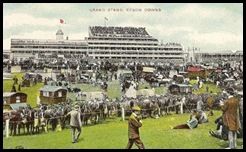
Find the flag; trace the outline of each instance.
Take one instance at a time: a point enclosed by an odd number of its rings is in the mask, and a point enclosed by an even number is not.
[[[60,23],[63,24],[65,24],[65,21],[62,19],[60,19]]]
[[[108,18],[104,17],[106,18],[104,19],[108,21]]]

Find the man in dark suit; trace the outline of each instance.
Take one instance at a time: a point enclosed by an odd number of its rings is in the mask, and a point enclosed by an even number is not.
[[[228,99],[222,105],[222,109],[223,113],[222,117],[224,125],[228,128],[229,132],[228,133],[229,147],[226,149],[236,149],[237,145],[236,143],[237,137],[237,132],[239,129],[239,119],[238,115],[239,101],[236,97],[232,96],[234,95],[234,91],[233,88],[229,88],[227,91],[229,95]]]
[[[138,106],[134,106],[132,109],[133,112],[132,113],[130,117],[129,116],[128,127],[128,139],[129,137],[128,143],[126,149],[131,149],[131,148],[133,144],[134,142],[136,146],[140,149],[145,149],[144,145],[140,138],[139,131],[139,129],[142,125],[141,117],[139,116],[140,114],[140,108]]]
[[[82,124],[81,119],[81,114],[79,110],[79,106],[77,105],[76,105],[73,110],[69,112],[66,116],[70,115],[70,123],[72,134],[72,143],[74,143],[78,142],[79,137],[81,133],[81,128]],[[76,128],[78,132],[76,136],[75,137],[76,130]]]

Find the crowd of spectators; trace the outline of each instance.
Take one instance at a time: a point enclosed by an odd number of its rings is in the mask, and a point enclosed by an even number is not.
[[[150,36],[145,29],[146,28],[141,27],[137,28],[133,27],[111,27],[96,26],[92,26],[94,27],[90,27],[90,28],[92,35],[97,36],[104,36],[119,37],[150,37]]]

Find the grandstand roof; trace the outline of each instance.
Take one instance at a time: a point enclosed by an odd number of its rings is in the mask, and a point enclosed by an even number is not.
[[[46,91],[51,92],[55,92],[61,89],[66,89],[64,87],[56,86],[52,86],[46,85],[39,90],[41,91]]]

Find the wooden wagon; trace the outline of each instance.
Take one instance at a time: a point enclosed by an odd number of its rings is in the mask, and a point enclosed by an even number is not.
[[[23,107],[27,106],[26,101],[27,103],[27,94],[20,92],[3,92],[3,109],[9,109],[16,110],[18,107],[23,106]],[[13,109],[13,107],[17,107],[15,108]]]
[[[63,102],[65,102],[67,97],[67,89],[63,87],[59,86],[53,86],[45,85],[44,87],[40,89],[40,103],[43,104],[55,104]]]
[[[181,84],[171,84],[168,88],[168,89],[170,93],[175,95],[182,94],[187,94],[192,93],[192,86],[191,85]]]

